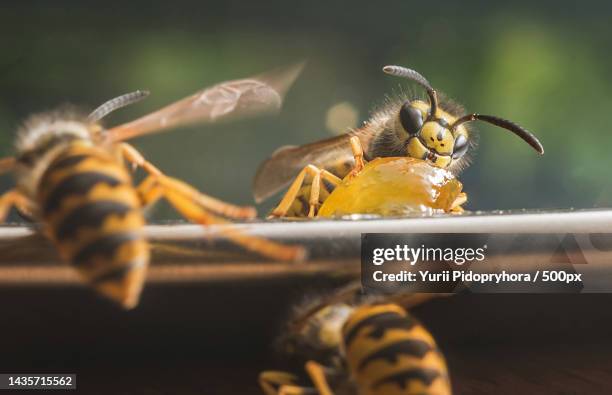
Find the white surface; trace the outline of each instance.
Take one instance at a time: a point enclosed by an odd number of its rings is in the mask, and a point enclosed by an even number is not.
[[[341,220],[281,221],[248,223],[235,225],[249,233],[281,239],[286,238],[298,238],[303,239],[327,237],[357,237],[362,233],[612,233],[612,210],[581,210],[583,211],[496,214],[454,215],[435,217],[389,219]],[[205,230],[200,226],[188,224],[173,225],[151,225],[147,227],[148,234],[154,239],[175,238],[189,238],[200,237],[204,234],[215,234],[215,226]]]

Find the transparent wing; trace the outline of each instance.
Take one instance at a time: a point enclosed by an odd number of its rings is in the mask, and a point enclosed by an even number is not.
[[[363,147],[367,149],[372,136],[366,129],[362,128],[343,135],[338,136],[301,146],[290,146],[282,147],[275,151],[270,158],[261,164],[254,179],[253,188],[253,196],[258,203],[273,195],[291,182],[304,167],[311,164],[329,171],[342,178],[351,170],[354,161],[350,143],[351,136],[355,135],[359,137]]]
[[[303,68],[303,63],[283,69],[279,69],[249,78],[223,82],[197,92],[192,95],[133,121],[120,125],[108,130],[108,137],[111,142],[120,141],[147,134],[154,133],[184,125],[199,123],[208,123],[274,112],[280,109],[284,96]]]

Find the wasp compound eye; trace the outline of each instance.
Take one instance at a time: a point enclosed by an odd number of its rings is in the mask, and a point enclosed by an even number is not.
[[[453,159],[457,159],[462,157],[467,151],[469,145],[468,143],[468,139],[463,135],[459,135],[455,140],[454,144],[454,148],[452,156]]]
[[[406,102],[401,107],[399,115],[401,124],[405,131],[411,135],[414,135],[419,132],[422,127],[423,123],[423,119],[421,111],[411,105],[410,102]]]

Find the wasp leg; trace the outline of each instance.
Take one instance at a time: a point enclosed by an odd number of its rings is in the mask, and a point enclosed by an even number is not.
[[[322,181],[328,181],[334,188],[340,184],[342,180],[330,172],[324,169],[318,169],[317,173],[314,174],[311,186],[309,201],[309,212],[308,217],[312,219],[315,215],[321,202],[328,197],[331,192],[327,190]],[[322,189],[324,192],[323,198],[321,198],[321,193]]]
[[[199,205],[205,209],[226,217],[241,219],[253,219],[256,215],[256,210],[249,206],[245,207],[237,206],[224,202],[204,194],[187,184],[182,183],[175,186],[181,189],[181,192]],[[125,142],[120,145],[123,154],[127,161],[132,164],[133,168],[141,167],[152,176],[163,176],[163,174],[159,169],[149,162],[133,147]]]
[[[312,395],[317,394],[317,389],[310,387],[303,387],[296,384],[298,377],[290,373],[279,371],[265,371],[259,374],[259,384],[261,388],[266,395]]]
[[[271,212],[270,217],[282,217],[286,215],[291,206],[293,202],[297,197],[299,193],[300,189],[304,183],[306,175],[310,174],[311,175],[320,171],[315,165],[309,165],[302,169],[285,194],[276,208]]]
[[[320,195],[321,181],[324,180],[328,182],[335,187],[341,183],[341,179],[325,169],[321,169],[313,165],[308,165],[302,169],[289,188],[275,209],[271,212],[270,217],[284,217],[299,194],[301,188],[305,182],[306,176],[312,176],[312,183],[309,201],[310,207],[308,217],[314,217],[316,206],[320,203],[319,200]]]
[[[466,193],[462,192],[457,197],[453,202],[451,205],[450,210],[453,213],[461,213],[465,210],[461,206],[466,203],[468,199]]]
[[[353,168],[349,174],[350,177],[354,177],[362,171],[365,166],[364,155],[362,146],[360,141],[358,137],[354,136],[350,138],[350,143],[355,163]]]
[[[162,175],[150,175],[138,186],[137,190],[141,198],[143,206],[149,205],[162,198],[166,199],[184,218],[204,226],[215,224],[228,225],[232,223],[209,212],[198,202],[193,200],[193,196],[190,192],[193,188],[179,180]],[[246,235],[234,228],[227,227],[219,231],[222,236],[249,250],[276,260],[287,261],[299,261],[304,259],[305,255],[304,248],[297,246],[287,246],[258,237]]]
[[[310,192],[309,203],[309,209],[308,218],[314,218],[315,214],[315,210],[318,208],[320,195],[321,185],[321,169],[317,169],[316,173],[313,176]]]
[[[32,202],[25,196],[20,192],[15,189],[12,189],[0,196],[0,223],[4,222],[11,208],[14,207],[24,214],[31,215],[32,211]]]
[[[331,371],[331,369],[325,367],[316,362],[311,360],[306,363],[305,367],[306,371],[311,379],[317,390],[320,395],[334,395],[334,394],[329,385],[327,377],[327,373]]]
[[[291,385],[284,385],[279,388],[277,395],[317,395],[318,393],[315,388],[307,387],[303,387]]]

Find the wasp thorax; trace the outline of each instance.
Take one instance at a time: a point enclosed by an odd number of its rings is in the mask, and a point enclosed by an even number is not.
[[[17,153],[15,170],[20,190],[30,196],[34,196],[40,178],[53,158],[60,152],[65,145],[72,141],[79,140],[90,144],[92,133],[88,124],[75,114],[58,111],[31,116],[18,132],[15,145]]]
[[[33,153],[41,154],[45,151],[51,148],[58,142],[75,139],[88,140],[91,138],[92,132],[89,124],[83,121],[79,116],[72,114],[59,111],[35,115],[29,118],[18,132],[16,142],[16,149],[19,155],[25,155]]]

